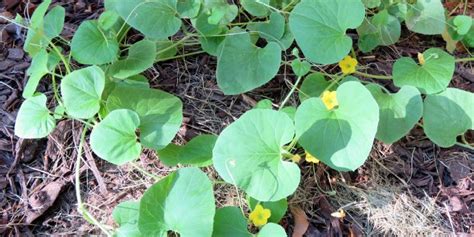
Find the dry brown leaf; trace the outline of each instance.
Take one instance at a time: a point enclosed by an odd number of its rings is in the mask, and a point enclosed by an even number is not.
[[[292,237],[303,237],[303,236],[306,232],[309,226],[308,218],[305,213],[300,207],[296,206],[293,206],[289,208],[294,218],[295,225]]]

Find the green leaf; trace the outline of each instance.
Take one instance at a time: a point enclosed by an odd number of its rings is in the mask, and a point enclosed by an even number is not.
[[[146,36],[152,39],[164,39],[177,33],[181,25],[181,20],[177,16],[177,0],[129,0],[125,1],[120,1],[120,4],[115,4],[115,9],[118,13],[128,24],[142,33]]]
[[[174,42],[169,40],[164,40],[166,41],[157,41],[156,46],[156,59],[154,59],[158,62],[171,57],[175,56],[177,53],[177,48]]]
[[[64,106],[60,105],[57,105],[54,110],[53,115],[54,118],[58,120],[63,118],[64,114],[65,114],[65,110]]]
[[[72,72],[63,78],[61,82],[61,92],[66,110],[69,115],[75,118],[81,118],[86,119],[91,118],[99,111],[100,107],[101,97],[105,84],[105,79],[104,72],[98,66],[89,66]]]
[[[360,0],[335,0],[331,1],[321,0],[303,0],[297,4],[291,13],[289,19],[289,24],[297,42],[305,56],[311,61],[322,64],[331,64],[339,61],[350,52],[352,45],[352,39],[346,35],[346,29],[354,29],[361,25],[365,15],[365,10],[364,6]]]
[[[259,48],[251,43],[249,34],[243,32],[227,36],[222,44],[217,64],[217,81],[219,86],[225,94],[230,95],[238,94],[249,91],[263,85],[272,79],[277,73],[280,67],[281,57],[281,50],[277,43],[270,42],[263,48]]]
[[[381,2],[381,0],[362,0],[362,1],[364,4],[366,8],[375,8],[380,6]]]
[[[241,3],[244,9],[252,15],[258,17],[264,17],[268,15],[269,11],[268,7],[265,5],[269,5],[269,0],[241,0]]]
[[[29,27],[23,48],[25,52],[29,53],[30,57],[34,57],[41,49],[45,49],[48,44],[49,44],[49,40],[45,34],[44,23],[44,17],[49,6],[52,0],[45,0],[36,8],[31,17]]]
[[[149,188],[144,194],[140,203],[140,210],[138,223],[140,232],[146,236],[166,236],[166,231],[173,231],[178,233],[181,237],[204,236],[212,236],[215,211],[214,197],[212,184],[205,173],[196,168],[182,168],[177,171],[172,173]]]
[[[311,64],[308,62],[303,60],[302,62],[300,59],[296,59],[292,61],[291,65],[292,69],[296,76],[301,77],[302,77],[307,74],[310,70],[311,68]]]
[[[358,45],[362,52],[370,52],[376,47],[380,45],[386,46],[391,45],[395,43],[399,40],[401,32],[401,27],[400,23],[398,19],[388,14],[387,9],[378,13],[373,17],[372,16],[369,20],[365,19],[362,24],[357,30],[359,36]]]
[[[423,102],[419,91],[415,87],[409,86],[404,86],[396,93],[384,93],[380,85],[374,84],[369,84],[367,87],[379,105],[379,116],[380,118],[376,138],[387,144],[394,143],[407,134],[421,118],[423,111]]]
[[[140,203],[137,201],[126,201],[117,205],[113,211],[112,215],[114,220],[119,226],[115,233],[115,236],[120,237],[140,237],[142,236],[138,228],[138,223],[139,207]]]
[[[448,88],[440,94],[427,95],[424,102],[424,130],[429,139],[441,147],[452,147],[456,142],[456,138],[457,136],[465,133],[468,129],[474,130],[474,95],[473,93],[454,88]]]
[[[108,30],[110,29],[119,21],[120,17],[116,11],[108,10],[101,14],[98,20],[98,23],[100,27],[104,30]]]
[[[170,166],[175,166],[179,164],[186,165],[193,165],[199,167],[203,167],[208,166],[212,164],[212,151],[218,136],[212,135],[199,135],[193,139],[183,146],[179,146],[174,144],[170,144],[163,149],[158,152],[159,158],[165,165]]]
[[[45,15],[44,20],[44,32],[47,38],[50,39],[54,38],[60,35],[64,26],[65,14],[65,9],[60,6],[56,6],[53,8]]]
[[[265,209],[269,209],[271,211],[271,215],[268,221],[271,222],[275,223],[279,223],[280,221],[286,213],[288,208],[288,203],[286,198],[277,201],[271,202],[260,202],[250,197],[248,197],[247,202],[248,200],[249,207],[252,211],[254,209],[257,204],[258,204],[262,205]]]
[[[377,129],[379,118],[379,109],[376,102],[370,93],[360,82],[350,81],[342,84],[337,90],[337,98],[339,106],[329,111],[323,102],[320,98],[311,98],[304,101],[299,107],[295,115],[296,132],[299,143],[306,150],[327,165],[334,169],[341,171],[355,170],[364,163],[368,156],[372,146]]]
[[[201,6],[202,1],[200,0],[178,0],[177,3],[177,10],[180,15],[181,18],[193,18],[197,17],[198,14]]]
[[[271,109],[273,108],[273,104],[271,100],[267,99],[262,99],[264,100],[260,100],[254,107],[254,108],[259,109]]]
[[[283,36],[285,32],[285,18],[280,13],[274,12],[270,15],[268,22],[256,22],[248,25],[248,29],[253,31],[257,31],[261,37],[269,41],[279,43],[279,41]]]
[[[97,21],[88,20],[83,22],[79,27],[75,33],[72,40],[71,45],[71,54],[75,60],[82,64],[90,65],[94,64],[99,65],[112,62],[116,60],[119,49],[118,42],[114,36],[107,36],[106,32],[102,32],[98,25]]]
[[[425,61],[424,65],[418,65],[412,58],[406,57],[400,58],[394,63],[393,70],[393,80],[395,85],[399,87],[409,85],[417,87],[422,93],[431,94],[443,91],[449,84],[452,78],[454,72],[455,62],[454,57],[440,49],[432,48],[425,51],[423,54]]]
[[[474,48],[474,19],[471,27],[467,34],[464,36],[462,41],[467,47]]]
[[[406,24],[408,29],[414,32],[422,34],[429,35],[441,34],[444,32],[446,24],[445,19],[445,11],[443,6],[440,0],[418,0],[413,4],[408,4],[406,19]]]
[[[314,97],[318,97],[328,88],[331,83],[325,79],[324,75],[318,72],[313,73],[306,76],[306,77],[301,86],[299,90],[299,94],[300,101],[303,101],[309,98]]]
[[[280,111],[286,114],[294,121],[295,116],[297,108],[293,106],[287,106],[283,108]]]
[[[223,36],[209,37],[211,36],[207,37],[199,37],[199,41],[203,50],[209,54],[213,56],[218,56],[218,50],[221,44],[224,40],[227,37]]]
[[[56,125],[55,120],[46,106],[47,98],[44,94],[39,94],[39,95],[31,97],[25,100],[20,107],[16,119],[14,131],[16,136],[29,139],[40,138],[45,137],[53,131]]]
[[[90,136],[90,142],[92,150],[101,158],[111,163],[118,165],[122,165],[139,157],[142,148],[135,133],[140,123],[140,119],[136,113],[130,110],[124,109],[119,109],[111,112],[97,125],[93,129]]]
[[[212,8],[209,11],[210,13],[207,19],[207,23],[214,25],[220,25],[227,24],[233,21],[234,20],[238,13],[238,8],[237,6],[232,4],[228,4],[227,1],[214,1],[214,4],[212,4]]]
[[[166,92],[156,89],[151,89],[140,87],[130,87],[118,86],[109,96],[107,102],[107,109],[111,111],[122,108],[134,111],[140,116],[140,140],[144,147],[160,150],[170,143],[180,128],[182,121],[182,104],[180,99]]]
[[[273,223],[269,223],[264,226],[263,227],[258,234],[257,237],[287,237],[287,235],[284,229],[280,225]]]
[[[473,19],[469,16],[463,15],[459,15],[452,18],[448,21],[448,25],[447,28],[449,33],[454,40],[461,40],[469,31],[473,23]]]
[[[216,210],[214,221],[214,226],[213,230],[212,237],[226,237],[230,236],[235,237],[250,237],[252,236],[247,229],[247,220],[242,214],[241,210],[237,207],[231,206],[227,206]]]
[[[120,79],[124,79],[142,72],[153,66],[155,59],[155,54],[151,53],[156,51],[156,47],[154,42],[147,40],[142,40],[135,43],[129,48],[128,52],[128,56],[126,59],[120,60],[116,62],[112,65],[110,69],[113,76]]]
[[[44,76],[49,73],[48,65],[48,54],[45,49],[41,49],[32,60],[31,64],[27,71],[27,74],[29,77],[28,81],[24,88],[22,95],[24,98],[28,98],[32,96],[35,92],[38,85],[43,76]]]
[[[300,180],[300,171],[298,167],[295,163],[284,161],[282,159],[283,146],[291,141],[294,135],[294,127],[293,122],[285,113],[266,109],[254,109],[247,112],[225,129],[218,138],[213,153],[213,160],[215,169],[224,180],[241,188],[250,196],[261,201],[276,201],[291,195],[296,189]]]

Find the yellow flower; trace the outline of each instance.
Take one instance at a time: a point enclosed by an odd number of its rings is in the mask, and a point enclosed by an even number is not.
[[[349,55],[345,57],[338,63],[340,68],[344,75],[350,74],[355,72],[356,71],[356,67],[358,63],[358,61],[350,56]]]
[[[343,219],[346,215],[343,209],[339,209],[338,211],[331,213],[331,216],[334,217]]]
[[[271,211],[268,209],[263,208],[263,206],[259,204],[258,203],[252,212],[251,212],[249,216],[249,220],[256,226],[259,227],[265,225],[268,221],[268,219],[271,215]]]
[[[417,55],[418,59],[420,65],[424,65],[425,63],[425,59],[423,54],[422,53],[418,53]]]
[[[318,164],[320,162],[316,157],[312,155],[308,152],[306,150],[305,160],[308,162]]]
[[[329,111],[330,110],[334,108],[334,107],[338,106],[338,103],[336,95],[336,91],[324,91],[321,98],[323,102]]]
[[[292,156],[291,159],[292,161],[296,163],[300,162],[301,158],[301,156],[297,154],[296,154]]]

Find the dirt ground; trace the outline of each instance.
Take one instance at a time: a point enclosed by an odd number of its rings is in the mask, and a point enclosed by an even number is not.
[[[395,144],[386,145],[376,141],[367,163],[355,172],[337,172],[322,165],[300,164],[303,176],[301,184],[297,191],[289,200],[291,209],[281,222],[291,236],[306,219],[310,224],[304,236],[354,236],[385,235],[406,236],[441,235],[474,236],[474,153],[460,147],[442,149],[430,142],[420,127],[415,127],[410,134]],[[76,210],[76,199],[74,191],[74,164],[81,130],[80,123],[67,120],[61,121],[54,132],[47,138],[39,140],[24,140],[14,136],[15,117],[22,100],[21,93],[27,79],[25,74],[31,60],[22,50],[25,32],[0,18],[0,234],[4,236],[65,235],[99,234],[99,230],[85,221]],[[184,105],[184,122],[174,142],[181,144],[202,133],[218,134],[221,130],[260,100],[266,98],[278,103],[284,98],[295,78],[290,69],[283,67],[275,79],[263,87],[239,96],[225,96],[217,87],[215,78],[216,58],[204,54],[158,63],[145,73],[152,86],[172,93],[180,97]],[[101,222],[111,226],[115,225],[111,217],[112,210],[121,201],[138,198],[154,181],[131,165],[115,166],[95,157],[89,147],[85,146],[84,164],[81,170],[81,186],[83,200],[92,214]],[[431,47],[444,47],[444,42],[440,36],[427,37],[413,34],[405,30],[396,46],[380,47],[369,55],[360,54],[359,61],[372,74],[390,74],[393,62],[401,56],[413,56]],[[63,1],[52,1],[66,8],[66,24],[62,36],[67,39],[71,38],[74,31],[83,20],[96,18],[104,10],[101,1],[93,0]],[[474,92],[474,63],[458,63],[451,86]],[[137,162],[138,166],[158,176],[163,176],[176,169],[163,166],[154,151],[145,151]],[[32,12],[37,1],[15,0],[4,0],[0,6],[0,14],[9,17],[18,13],[24,16]],[[218,206],[238,205],[240,196],[232,186],[218,185],[215,190]],[[49,98],[52,94],[51,84],[47,78],[40,85],[39,90],[44,92]],[[331,217],[332,213],[340,208],[346,210],[347,216],[343,218]],[[456,57],[465,57],[468,53],[460,48],[456,53]],[[210,168],[205,168],[210,177],[217,177],[216,173]],[[330,66],[323,68],[328,72],[336,72],[337,68]],[[469,141],[474,142],[474,131],[466,135]],[[179,53],[192,52],[193,48],[187,48]],[[290,102],[297,105],[297,99],[295,95]],[[394,90],[394,85],[386,84],[387,88]],[[474,12],[474,3],[468,8]],[[130,38],[135,37],[131,31]]]

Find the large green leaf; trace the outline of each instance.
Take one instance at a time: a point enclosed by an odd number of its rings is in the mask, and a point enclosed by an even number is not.
[[[62,79],[61,84],[61,92],[66,110],[69,115],[75,118],[82,118],[87,119],[92,117],[99,111],[100,107],[101,97],[105,84],[105,79],[104,72],[98,66],[91,66],[74,71]]]
[[[241,3],[244,9],[252,15],[258,17],[264,17],[268,15],[269,11],[268,7],[265,5],[269,5],[269,0],[241,0]]]
[[[454,88],[448,88],[440,94],[429,95],[425,98],[424,105],[424,130],[426,134],[433,142],[442,147],[449,147],[455,145],[457,136],[465,133],[469,129],[474,130],[474,95],[473,93]]]
[[[393,81],[396,86],[400,87],[408,85],[417,87],[422,93],[431,94],[443,91],[449,84],[452,78],[454,72],[455,62],[454,57],[440,49],[432,48],[425,51],[423,55],[425,63],[421,65],[417,64],[412,58],[406,57],[400,58],[394,63],[393,70]]]
[[[257,235],[257,237],[287,237],[287,235],[285,231],[282,226],[279,225],[274,223],[269,223],[264,226],[263,227]]]
[[[268,209],[271,211],[271,215],[268,221],[271,222],[275,223],[279,223],[282,218],[286,213],[288,208],[288,203],[286,198],[277,201],[271,202],[260,202],[250,197],[248,197],[248,201],[249,207],[253,211],[257,204],[259,204],[263,206],[263,208]]]
[[[117,205],[113,211],[112,215],[114,220],[119,226],[115,233],[115,236],[120,237],[140,237],[142,236],[138,228],[139,202],[137,201],[126,201]]]
[[[173,35],[178,31],[181,25],[181,21],[179,17],[177,17],[178,13],[177,6],[177,0],[129,0],[125,1],[120,1],[120,3],[115,5],[115,9],[119,14],[128,24],[142,33],[146,36],[153,39],[163,39]]]
[[[249,34],[244,32],[238,32],[233,35],[230,35],[222,42],[217,64],[217,81],[219,86],[225,94],[231,95],[243,93],[261,86],[271,80],[277,73],[280,67],[281,57],[281,51],[279,45],[273,42],[268,43],[265,48],[260,48],[251,43]]]
[[[352,47],[352,39],[346,35],[346,30],[356,28],[364,21],[365,11],[364,6],[360,0],[334,0],[330,1],[324,0],[302,0],[293,10],[290,15],[289,22],[291,30],[295,37],[296,41],[307,58],[315,63],[326,64],[331,64],[339,61],[348,54]]]
[[[110,113],[97,125],[93,129],[90,136],[90,142],[92,150],[101,158],[117,165],[122,165],[130,161],[132,161],[138,158],[141,152],[141,146],[135,133],[140,123],[140,119],[136,113],[130,110],[124,109],[118,109],[120,110],[115,110]]]
[[[74,35],[71,44],[71,54],[75,60],[82,64],[91,65],[93,64],[98,65],[112,62],[116,60],[118,55],[119,49],[118,43],[115,37],[106,33],[101,30],[97,21],[95,20],[89,20],[81,23]]]
[[[155,149],[161,149],[170,143],[178,131],[182,121],[182,104],[179,98],[160,90],[140,87],[118,86],[109,96],[107,102],[107,109],[110,111],[121,108],[133,110],[140,116],[140,141],[145,147]]]
[[[421,118],[423,111],[423,102],[419,91],[415,87],[409,86],[404,86],[396,93],[392,94],[383,92],[381,87],[376,84],[369,84],[367,87],[370,91],[377,102],[379,106],[380,118],[376,138],[388,144],[390,144],[398,140],[408,133],[419,120]]]
[[[446,28],[445,12],[444,8],[440,0],[418,0],[413,4],[408,4],[407,14],[406,15],[406,24],[408,29],[414,32],[427,35],[442,34]]]
[[[194,165],[199,167],[204,166],[209,166],[212,162],[212,151],[214,147],[217,137],[214,135],[201,135],[194,138],[183,146],[179,146],[172,143],[167,146],[163,149],[158,152],[160,160],[167,166],[174,166],[178,164],[189,165]]]
[[[218,138],[213,153],[214,167],[222,178],[227,182],[236,185],[241,188],[250,196],[260,201],[276,201],[291,195],[296,189],[300,180],[300,171],[298,167],[295,163],[284,161],[282,159],[283,146],[291,141],[294,136],[294,127],[293,122],[285,113],[266,109],[254,109],[247,112],[225,129]]]
[[[368,156],[372,146],[377,129],[379,118],[379,109],[377,103],[370,93],[361,83],[354,81],[348,81],[337,88],[337,100],[340,107],[330,110],[328,110],[323,102],[320,98],[311,98],[304,101],[299,107],[296,113],[295,119],[296,127],[296,133],[303,148],[327,165],[334,169],[344,171],[356,169],[364,163]]]
[[[214,221],[214,226],[213,230],[212,237],[226,237],[230,236],[235,237],[250,237],[252,236],[247,229],[247,220],[242,214],[241,210],[237,207],[231,206],[227,206],[216,210]]]
[[[369,19],[365,19],[362,24],[357,30],[359,37],[358,44],[361,51],[365,52],[369,52],[379,45],[387,46],[395,43],[399,40],[401,32],[401,27],[400,23],[397,18],[389,14],[387,10],[385,10],[378,13]]]
[[[140,203],[140,212],[138,222],[140,232],[146,236],[166,236],[167,231],[173,231],[178,233],[182,237],[211,237],[212,234],[215,211],[214,197],[212,184],[205,173],[196,168],[183,168],[170,174],[149,188],[144,194]]]
[[[142,40],[135,43],[128,49],[128,56],[126,59],[120,60],[116,62],[112,65],[110,69],[113,76],[120,79],[124,79],[134,75],[136,75],[146,70],[152,66],[156,57],[154,53],[152,53],[156,51],[156,46],[154,42],[147,40]]]
[[[56,125],[55,120],[46,106],[47,98],[44,94],[39,94],[39,95],[31,97],[25,100],[20,107],[16,119],[14,131],[16,136],[23,138],[29,138],[29,139],[46,137],[50,133],[52,132]]]

